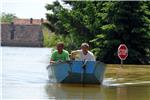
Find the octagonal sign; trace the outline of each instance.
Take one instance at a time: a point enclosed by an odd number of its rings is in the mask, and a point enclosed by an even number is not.
[[[125,60],[127,58],[128,54],[128,49],[126,45],[124,44],[120,44],[120,46],[118,48],[118,56],[121,60]]]

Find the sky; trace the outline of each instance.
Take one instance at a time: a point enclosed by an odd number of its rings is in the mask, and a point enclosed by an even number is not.
[[[1,13],[3,12],[7,13],[16,14],[14,15],[20,18],[28,18],[39,19],[43,18],[46,19],[45,14],[47,12],[49,12],[45,9],[45,5],[48,4],[53,4],[51,3],[57,0],[1,0],[0,4],[1,8],[0,9],[1,9]]]

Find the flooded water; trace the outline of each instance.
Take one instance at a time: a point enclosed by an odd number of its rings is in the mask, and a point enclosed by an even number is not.
[[[1,96],[3,100],[14,99],[18,99],[16,100],[23,99],[27,99],[54,100],[150,100],[150,66],[126,66],[126,65],[122,68],[119,67],[119,65],[107,65],[107,67],[105,77],[102,85],[88,85],[84,86],[75,84],[76,85],[64,84],[57,84],[48,79],[47,71],[46,68],[49,63],[50,53],[51,49],[47,48],[31,48],[9,47],[1,47],[2,52],[1,55],[2,55],[0,59],[2,63],[0,80],[1,79],[2,80],[0,89],[2,90]]]

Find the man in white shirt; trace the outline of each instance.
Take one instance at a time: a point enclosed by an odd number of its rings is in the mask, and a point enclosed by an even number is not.
[[[81,46],[81,50],[72,51],[71,54],[71,58],[78,61],[86,61],[84,60],[89,61],[95,61],[95,57],[93,53],[89,51],[89,44],[87,43],[82,43]]]

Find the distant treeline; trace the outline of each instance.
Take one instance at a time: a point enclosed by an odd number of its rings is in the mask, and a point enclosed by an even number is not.
[[[0,16],[0,19],[1,23],[6,23],[11,24],[9,23],[13,22],[14,19],[18,17],[15,16],[15,14],[2,12]]]
[[[52,4],[48,4],[44,7],[51,13],[46,13],[47,20],[50,22],[45,24],[52,32],[54,32],[51,36],[45,35],[44,41],[45,45],[50,47],[55,45],[57,41],[64,41],[65,43],[66,49],[70,51],[75,49],[79,49],[82,42],[87,42],[90,44],[92,52],[94,53],[97,59],[102,61],[106,63],[120,63],[120,59],[117,56],[117,52],[118,46],[122,43],[126,44],[129,50],[128,58],[123,63],[132,64],[146,64],[150,63],[150,2],[146,1],[64,1],[65,5],[62,5],[57,1]]]

